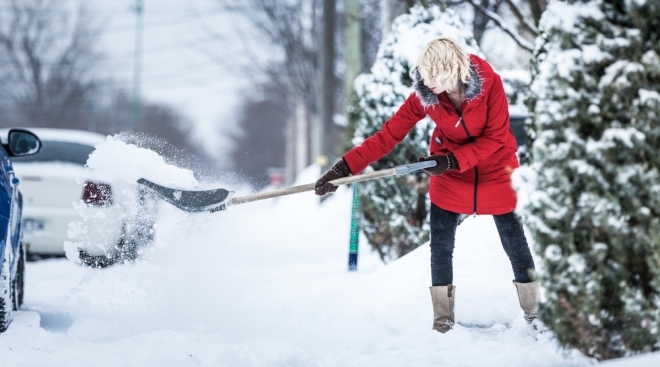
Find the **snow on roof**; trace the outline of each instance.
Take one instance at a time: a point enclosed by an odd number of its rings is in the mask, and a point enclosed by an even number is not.
[[[66,129],[44,128],[21,128],[32,132],[38,136],[43,141],[52,141],[77,143],[86,145],[95,146],[106,141],[106,136],[104,135],[92,132],[80,130]],[[9,129],[0,129],[0,135],[2,138],[3,142],[6,142],[7,136]]]

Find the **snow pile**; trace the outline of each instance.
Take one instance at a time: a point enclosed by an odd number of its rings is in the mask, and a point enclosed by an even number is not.
[[[63,259],[29,264],[25,306],[0,341],[0,358],[6,366],[39,365],[44,359],[57,366],[292,366],[359,366],[370,365],[459,366],[587,366],[589,361],[575,353],[560,353],[550,336],[537,341],[528,336],[511,280],[512,273],[491,216],[470,217],[458,227],[454,267],[457,287],[456,315],[458,324],[453,332],[443,335],[431,330],[432,312],[429,292],[430,276],[428,243],[386,267],[360,238],[358,273],[347,272],[351,203],[351,189],[343,187],[321,204],[312,192],[235,206],[218,213],[187,214],[163,203],[157,223],[155,243],[135,265],[96,269],[80,268]],[[309,167],[295,184],[312,182],[320,173],[319,167]]]
[[[660,352],[655,352],[626,358],[622,358],[603,362],[601,365],[604,367],[657,367],[660,363]]]
[[[130,183],[136,183],[138,179],[143,178],[164,186],[179,189],[196,189],[199,185],[192,171],[167,164],[164,159],[152,150],[138,147],[132,144],[127,144],[108,135],[105,142],[98,145],[87,161],[87,165],[93,169],[122,179]]]

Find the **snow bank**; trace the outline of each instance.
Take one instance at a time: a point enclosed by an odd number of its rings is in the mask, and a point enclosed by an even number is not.
[[[604,367],[655,367],[660,366],[660,352],[650,353],[626,358],[622,358],[614,360],[606,361],[600,364]]]
[[[99,269],[82,268],[62,259],[28,264],[25,304],[9,329],[0,339],[0,358],[3,366],[25,366],[47,364],[55,366],[354,366],[588,366],[590,361],[573,351],[561,352],[549,333],[537,341],[527,335],[527,327],[517,301],[512,272],[491,216],[468,217],[458,228],[454,258],[454,282],[457,286],[456,315],[458,324],[450,334],[440,334],[431,330],[432,316],[428,243],[386,267],[361,236],[357,272],[347,272],[352,191],[345,185],[322,202],[311,192],[233,206],[221,212],[189,214],[163,203],[156,222],[154,245],[144,249],[136,264]],[[195,186],[193,173],[167,164],[153,152],[109,138],[90,156],[90,166],[132,182],[142,176],[166,185]],[[321,173],[317,165],[302,172],[295,184],[312,183]]]
[[[36,365],[47,359],[51,365],[84,366],[403,366],[587,366],[589,361],[574,352],[561,353],[550,336],[537,341],[529,337],[517,301],[510,267],[499,241],[491,216],[470,217],[459,226],[454,264],[457,289],[456,314],[458,324],[453,332],[443,335],[431,330],[432,311],[429,290],[430,276],[428,243],[386,267],[361,237],[358,273],[347,272],[351,203],[351,191],[345,185],[321,204],[312,192],[235,206],[218,213],[185,214],[165,204],[158,219],[155,243],[136,265],[89,270],[60,260],[28,264],[28,281],[25,306],[0,341],[0,358],[6,366]],[[321,172],[317,166],[304,171],[296,184],[312,182]]]

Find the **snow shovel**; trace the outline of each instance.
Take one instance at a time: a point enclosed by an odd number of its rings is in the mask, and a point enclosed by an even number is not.
[[[142,178],[137,182],[149,189],[157,196],[174,206],[186,212],[202,212],[206,211],[213,212],[224,210],[228,206],[310,191],[315,190],[315,183],[268,191],[239,197],[230,198],[234,192],[220,188],[209,190],[184,190],[168,188]],[[336,179],[328,182],[336,186],[386,177],[411,173],[436,166],[436,161],[426,161],[417,163],[413,163],[363,174]]]

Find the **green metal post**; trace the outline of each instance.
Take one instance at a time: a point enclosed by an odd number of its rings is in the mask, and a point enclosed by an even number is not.
[[[353,197],[351,219],[350,239],[349,246],[349,252],[348,271],[357,271],[358,254],[359,236],[360,229],[359,224],[359,200],[357,188],[357,183],[353,183]]]

